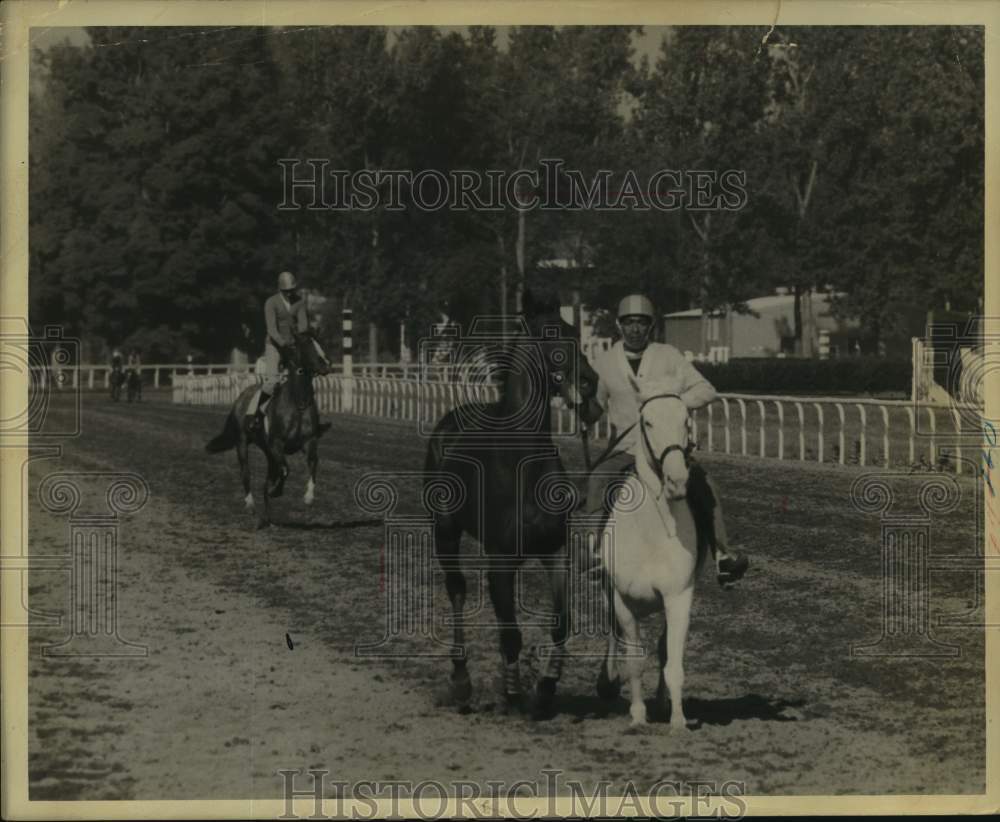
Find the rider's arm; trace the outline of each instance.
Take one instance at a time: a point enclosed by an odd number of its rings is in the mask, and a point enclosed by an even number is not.
[[[270,298],[265,304],[265,315],[267,335],[274,345],[279,347],[287,344],[279,332],[277,326],[277,313],[275,301]]]
[[[678,352],[678,356],[681,362],[678,368],[682,385],[680,393],[682,399],[690,410],[695,410],[709,404],[717,398],[717,392],[708,380],[702,375],[697,370],[683,355]]]

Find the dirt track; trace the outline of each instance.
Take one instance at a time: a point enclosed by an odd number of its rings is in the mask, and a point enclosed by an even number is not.
[[[442,659],[361,660],[354,655],[354,643],[378,640],[382,633],[381,551],[384,527],[354,503],[353,484],[368,471],[418,471],[424,445],[411,428],[387,422],[338,416],[322,443],[316,503],[303,506],[304,464],[294,456],[288,489],[273,511],[282,525],[257,533],[242,503],[233,453],[208,457],[201,447],[222,426],[223,409],[181,408],[154,401],[134,408],[93,395],[84,397],[83,435],[67,444],[62,458],[31,463],[31,554],[66,554],[67,521],[42,510],[36,487],[50,471],[133,471],[145,477],[152,495],[145,508],[123,521],[119,533],[119,630],[123,638],[149,647],[146,658],[64,660],[40,657],[39,645],[61,641],[67,628],[33,627],[29,670],[31,799],[275,798],[281,793],[278,769],[328,768],[332,779],[544,780],[543,768],[562,768],[565,779],[633,781],[640,789],[660,779],[742,781],[750,794],[979,793],[985,789],[983,631],[972,628],[934,628],[937,638],[961,646],[960,658],[851,659],[849,646],[880,636],[881,588],[878,517],[853,510],[848,492],[858,470],[735,459],[704,458],[724,493],[732,536],[752,555],[752,574],[733,592],[721,592],[707,573],[697,592],[686,661],[686,712],[697,727],[680,737],[654,722],[645,733],[630,733],[625,702],[606,708],[593,693],[597,659],[574,659],[563,674],[558,716],[544,723],[494,711],[491,685],[499,660],[492,628],[470,630],[470,666],[479,697],[476,711],[463,715],[439,701],[450,665]],[[933,554],[971,554],[974,550],[972,484],[962,483],[966,495],[957,512],[933,519]],[[932,574],[931,618],[973,610],[982,582],[963,572]],[[67,613],[68,574],[32,572],[31,608]],[[401,507],[417,510],[416,481],[403,479]],[[600,654],[604,643],[595,637],[574,643],[577,653]],[[541,630],[528,629],[525,649],[542,639]],[[655,687],[655,663],[645,675],[649,697]],[[542,601],[538,582],[531,580],[528,595]],[[566,464],[579,469],[574,443]],[[445,599],[438,579],[435,606]]]

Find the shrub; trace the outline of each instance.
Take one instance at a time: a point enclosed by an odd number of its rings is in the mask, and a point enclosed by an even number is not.
[[[910,359],[870,357],[861,356],[825,360],[798,358],[737,358],[725,363],[694,363],[695,367],[721,392],[814,395],[858,395],[891,393],[910,394],[912,378]]]

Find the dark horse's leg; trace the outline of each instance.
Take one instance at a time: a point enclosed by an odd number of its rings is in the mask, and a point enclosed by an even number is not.
[[[311,505],[314,499],[315,484],[315,480],[318,463],[318,438],[314,436],[306,443],[306,457],[308,472],[308,478],[304,495],[304,504]]]
[[[623,645],[624,634],[617,617],[614,604],[614,585],[606,571],[602,580],[603,595],[608,617],[608,625],[610,632],[608,638],[608,650],[599,672],[596,689],[600,698],[608,701],[617,699],[620,695],[622,683],[618,668],[617,658]]]
[[[452,658],[453,669],[451,679],[452,697],[459,706],[467,704],[471,696],[471,681],[468,671],[463,618],[466,595],[466,580],[460,566],[459,549],[461,537],[461,529],[442,516],[435,524],[435,548],[437,557],[445,576],[445,586],[452,608],[455,654]]]
[[[241,478],[245,495],[245,506],[248,511],[252,511],[254,507],[254,501],[251,489],[251,477],[249,459],[249,443],[244,435],[240,433],[237,443],[236,448],[240,469]]]
[[[267,447],[262,445],[261,447],[267,460],[267,470],[264,474],[262,486],[263,512],[258,516],[257,527],[262,528],[270,524],[269,498],[269,485],[273,474],[275,470],[274,463],[270,452]]]
[[[285,438],[277,434],[268,444],[269,464],[269,474],[274,481],[268,494],[272,497],[282,496],[285,480],[288,474],[288,469],[285,451]]]
[[[548,574],[553,600],[553,608],[556,619],[551,634],[553,644],[547,651],[540,677],[536,687],[535,715],[545,715],[549,713],[556,689],[556,685],[560,678],[569,634],[568,577],[564,553],[540,556],[540,560]]]
[[[488,576],[490,594],[496,616],[499,629],[502,663],[502,683],[503,693],[508,701],[517,702],[522,697],[519,666],[519,657],[522,645],[522,638],[516,617],[514,575],[513,567],[490,570]]]

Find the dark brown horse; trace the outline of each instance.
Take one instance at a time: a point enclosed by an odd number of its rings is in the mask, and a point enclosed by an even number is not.
[[[316,472],[318,461],[317,445],[319,438],[330,426],[320,423],[312,384],[313,376],[329,374],[329,368],[318,355],[310,334],[296,334],[293,344],[281,350],[281,357],[286,369],[286,380],[278,385],[266,409],[264,428],[251,434],[247,429],[245,419],[248,407],[259,386],[250,386],[241,393],[232,406],[223,431],[206,445],[206,452],[217,453],[236,447],[247,509],[254,510],[254,500],[250,485],[249,447],[252,443],[262,450],[267,460],[268,468],[263,487],[264,510],[258,521],[258,528],[270,523],[268,497],[278,497],[283,493],[284,483],[289,471],[286,456],[304,449],[309,473],[304,498],[305,504],[311,504],[314,497]]]
[[[535,690],[534,711],[541,716],[550,710],[560,672],[569,626],[566,555],[566,515],[544,504],[546,483],[565,475],[557,447],[552,443],[551,401],[556,394],[576,410],[596,393],[597,377],[578,347],[578,332],[560,318],[558,302],[540,303],[525,292],[522,336],[510,339],[500,355],[501,397],[495,404],[465,403],[447,413],[436,426],[427,455],[425,489],[441,472],[453,475],[464,490],[459,504],[445,513],[435,513],[435,546],[453,612],[454,634],[452,697],[463,706],[471,695],[463,625],[466,585],[458,550],[463,533],[477,538],[483,548],[478,567],[486,571],[490,595],[499,628],[503,698],[514,705],[522,700],[519,665],[522,638],[516,614],[515,573],[529,557],[538,558],[548,573],[556,619],[551,632],[552,644]]]
[[[127,398],[128,402],[138,402],[142,401],[142,378],[137,368],[129,368],[128,375],[126,384],[127,388]]]

